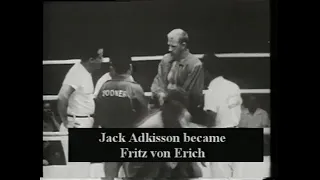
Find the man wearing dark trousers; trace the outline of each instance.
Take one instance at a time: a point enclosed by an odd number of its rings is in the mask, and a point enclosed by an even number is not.
[[[136,82],[132,81],[131,74],[132,69],[131,62],[131,57],[119,53],[118,55],[111,56],[111,61],[110,72],[113,74],[112,79],[104,83],[101,88],[96,98],[95,119],[95,123],[94,127],[111,128],[134,128],[134,125],[146,115],[148,111],[148,102],[145,96],[142,87]],[[106,162],[104,166],[105,175],[107,179],[113,179],[118,176],[119,170],[122,164],[123,163],[117,162]]]

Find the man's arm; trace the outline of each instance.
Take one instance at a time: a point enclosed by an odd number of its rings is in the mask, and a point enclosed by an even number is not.
[[[134,95],[133,100],[134,104],[133,102],[134,109],[138,112],[139,116],[138,120],[139,119],[140,120],[145,116],[148,114],[148,103],[147,99],[144,94],[144,92],[141,86],[137,84],[133,87],[133,91]]]
[[[95,100],[94,98],[95,106],[95,111],[94,113],[95,117],[93,125],[93,128],[97,128],[101,127],[101,123],[100,121],[101,119],[100,114],[103,107],[101,103],[102,98],[103,100],[102,91],[104,91],[105,90],[107,85],[106,86],[107,82],[105,81],[103,81],[107,79],[105,79],[103,80],[101,81],[101,85],[99,85],[100,87],[97,86],[96,89],[97,87],[99,88],[94,90],[98,92],[95,92]]]
[[[58,112],[63,124],[66,126],[64,127],[71,127],[71,125],[68,125],[67,116],[68,101],[70,96],[75,90],[74,88],[69,85],[63,84],[63,85],[60,90],[58,97],[57,106],[58,104],[57,110],[58,108]]]
[[[184,89],[191,94],[194,99],[193,98],[193,103],[197,103],[197,105],[203,104],[202,103],[202,92],[204,88],[204,71],[201,63],[199,62],[200,63],[196,65],[189,74],[183,86],[183,90]]]
[[[101,108],[99,102],[98,95],[100,91],[99,91],[96,96],[94,101],[95,103],[95,111],[94,113],[95,117],[92,128],[99,128],[100,126],[100,121],[99,123],[100,117],[99,118],[100,108]]]
[[[50,118],[51,116],[51,119],[55,128],[55,129],[59,130],[59,124],[56,119],[54,112],[52,112]]]
[[[240,121],[238,127],[241,128],[248,128],[248,124],[247,121],[243,115],[241,115]]]
[[[226,100],[227,100],[226,102],[228,107],[236,117],[235,117],[237,120],[239,125],[241,118],[241,106],[243,102],[241,95],[241,93],[240,89],[238,85],[235,85],[234,90],[234,91],[229,94]]]
[[[212,111],[213,110],[206,110],[205,113],[205,122],[207,127],[214,127],[216,123],[215,123],[216,121],[216,117],[217,113]]]
[[[264,116],[263,114],[262,123],[262,128],[269,127],[270,127],[270,120],[267,112],[265,112]]]
[[[164,77],[165,78],[166,78],[163,72],[163,60],[159,63],[158,68],[158,72],[154,79],[152,84],[151,87],[151,91],[153,96],[155,96],[159,101],[161,106],[163,103],[163,99],[166,95],[166,85]]]
[[[218,103],[215,96],[214,92],[211,92],[213,91],[209,89],[205,94],[204,97],[204,110],[206,113],[206,121],[207,127],[210,127],[215,126],[217,112],[218,110]]]
[[[104,83],[111,79],[111,77],[109,73],[107,73],[102,76],[101,77],[97,82],[96,87],[94,89],[94,97],[97,97],[101,88]]]

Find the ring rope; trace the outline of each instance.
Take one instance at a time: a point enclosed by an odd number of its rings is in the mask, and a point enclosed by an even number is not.
[[[43,141],[55,141],[68,140],[68,132],[43,132]],[[264,135],[270,135],[270,128],[263,128],[264,130]]]
[[[268,94],[270,93],[270,89],[241,89],[241,93],[246,94]],[[44,101],[48,101],[57,100],[58,99],[58,95],[43,95],[43,99]],[[145,92],[145,96],[149,97],[153,94],[150,92]],[[202,91],[205,93],[206,91],[207,90]]]
[[[216,54],[217,57],[222,58],[250,58],[257,57],[261,58],[266,57],[270,57],[270,53],[227,53],[223,54]],[[64,64],[73,64],[81,61],[79,60],[81,59],[70,59],[68,60],[43,60],[43,65]],[[144,56],[132,57],[132,61],[145,61],[160,60],[164,57],[160,55],[155,55],[157,56]],[[111,58],[105,57],[102,62],[105,63],[109,62]],[[193,54],[198,58],[202,58],[204,54]]]

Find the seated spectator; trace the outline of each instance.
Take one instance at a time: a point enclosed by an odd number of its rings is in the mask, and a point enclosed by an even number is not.
[[[44,141],[43,144],[43,166],[52,165],[64,165],[66,164],[64,154],[62,150],[62,146],[60,141]],[[59,124],[56,120],[54,112],[51,109],[51,107],[49,103],[44,103],[43,108],[43,132],[57,132],[59,129]]]
[[[44,103],[43,108],[43,131],[46,132],[51,132],[58,131],[60,126],[55,117],[55,115],[53,111],[52,112],[51,107],[49,103]]]
[[[270,127],[270,122],[268,114],[265,110],[261,109],[257,100],[256,97],[251,95],[252,96],[249,96],[247,103],[244,104],[246,105],[242,110],[241,115],[241,119],[239,125],[240,128],[261,128]]]

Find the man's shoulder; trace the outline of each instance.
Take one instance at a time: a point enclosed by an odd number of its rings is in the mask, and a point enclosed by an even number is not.
[[[67,84],[70,85],[70,84],[78,86],[81,85],[78,83],[88,83],[92,76],[91,75],[80,63],[76,63],[69,69],[64,78],[63,84]]]
[[[122,84],[130,86],[135,86],[135,84],[139,84],[137,82],[125,79],[113,79],[111,78],[107,80],[106,81],[104,84],[117,84],[118,87],[118,84]]]
[[[71,67],[69,71],[77,71],[82,70],[81,67],[82,66],[80,62],[75,63],[72,67]]]
[[[250,114],[249,113],[249,112],[248,108],[244,107],[241,109],[241,114],[244,115]]]
[[[102,76],[101,76],[99,80],[105,80],[106,81],[111,80],[111,77],[109,72],[106,73]]]
[[[189,63],[190,62],[193,66],[201,66],[202,64],[201,60],[195,55],[190,53],[188,57],[188,59],[190,59]]]
[[[106,81],[104,85],[106,86],[104,87],[109,87],[118,86],[120,84],[125,87],[130,87],[134,89],[140,89],[141,87],[141,85],[135,81],[134,80],[126,79],[110,79]]]
[[[225,84],[232,90],[236,90],[236,91],[240,90],[240,87],[234,82],[230,80],[226,79],[225,80]]]
[[[140,90],[144,91],[143,90],[142,86],[138,83],[134,81],[130,81],[131,84],[130,85],[133,89],[141,91]]]
[[[218,92],[228,93],[234,94],[235,92],[239,92],[240,90],[239,86],[235,83],[229,80],[225,79],[221,77],[218,77],[214,79],[209,83],[208,89],[212,91]]]
[[[263,109],[259,108],[257,110],[257,114],[261,114],[268,115],[267,111]]]
[[[75,63],[69,70],[67,74],[67,76],[82,76],[86,74],[87,73],[83,73],[84,71],[84,67],[80,67],[83,66],[79,63]]]

